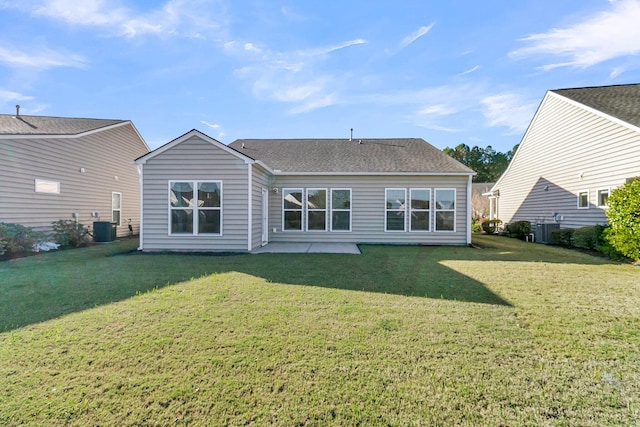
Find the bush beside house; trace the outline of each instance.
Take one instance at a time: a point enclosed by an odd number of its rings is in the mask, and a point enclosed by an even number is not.
[[[614,190],[608,199],[608,208],[606,214],[610,227],[606,234],[606,239],[611,245],[614,248],[625,256],[636,262],[640,261],[640,179],[637,178]]]

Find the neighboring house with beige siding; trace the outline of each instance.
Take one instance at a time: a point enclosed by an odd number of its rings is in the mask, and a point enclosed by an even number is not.
[[[237,140],[227,146],[197,130],[193,130],[136,160],[142,171],[142,226],[140,248],[145,251],[251,251],[270,242],[333,242],[446,245],[466,245],[471,243],[471,179],[474,172],[421,139],[253,139]]]
[[[612,190],[625,183],[628,179],[640,176],[640,84],[623,85],[554,90],[547,92],[507,169],[488,194],[491,199],[491,217],[500,219],[505,223],[522,220],[568,228],[606,223],[607,198]]]
[[[127,236],[129,218],[136,234],[139,228],[139,175],[133,160],[150,151],[131,121],[20,115],[18,109],[15,115],[0,115],[0,222],[17,223],[43,231],[50,231],[52,221],[63,219],[75,220],[91,228],[94,221],[108,221],[118,223],[117,235]]]

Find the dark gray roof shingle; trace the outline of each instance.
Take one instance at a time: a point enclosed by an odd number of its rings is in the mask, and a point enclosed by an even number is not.
[[[20,115],[20,116],[0,114],[0,135],[75,135],[124,122],[125,120],[96,119],[86,118],[71,118],[40,116]]]
[[[242,154],[264,163],[274,170],[283,172],[320,173],[438,173],[469,174],[473,171],[423,140],[416,138],[401,138],[397,139],[365,139],[349,141],[348,139],[239,139],[228,145]]]
[[[622,85],[578,88],[553,90],[552,92],[575,101],[633,125],[640,127],[640,84],[628,84]]]

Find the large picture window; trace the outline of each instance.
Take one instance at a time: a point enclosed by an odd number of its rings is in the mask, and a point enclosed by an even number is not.
[[[455,205],[456,193],[455,189],[435,189],[435,231],[455,231]]]
[[[169,187],[170,229],[170,234],[203,234],[222,235],[222,183],[218,181],[181,181],[179,182],[170,182]]]
[[[431,193],[430,189],[410,189],[410,231],[429,231],[431,218],[430,211],[430,203]]]
[[[385,189],[385,231],[405,231],[406,192],[406,189]]]
[[[307,221],[306,223],[307,231],[326,231],[327,227],[327,189],[307,189]]]
[[[303,230],[302,229],[303,197],[303,189],[283,189],[283,230],[288,231],[292,230],[299,231]]]
[[[331,231],[351,231],[351,189],[331,189]]]

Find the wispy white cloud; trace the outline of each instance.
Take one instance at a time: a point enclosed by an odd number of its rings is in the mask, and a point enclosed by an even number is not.
[[[31,96],[25,95],[14,91],[11,91],[0,89],[0,103],[13,102],[21,101],[25,101],[35,99]]]
[[[28,52],[12,47],[0,46],[0,63],[13,68],[30,68],[42,70],[59,67],[69,67],[82,68],[87,65],[87,60],[80,55],[75,54],[63,51],[57,51],[47,48],[42,47],[38,48],[30,48]]]
[[[438,104],[436,105],[432,105],[424,107],[418,110],[419,115],[427,116],[431,115],[440,116],[445,116],[455,114],[461,110],[450,105]]]
[[[599,12],[587,17],[583,20],[564,28],[555,28],[544,33],[534,34],[522,39],[528,46],[510,52],[509,56],[514,59],[529,57],[537,55],[547,55],[565,59],[564,60],[543,65],[540,69],[547,71],[561,67],[568,67],[587,68],[611,59],[640,54],[640,24],[640,0],[621,0],[619,1],[610,1],[608,10]]]
[[[405,37],[400,43],[400,49],[405,48],[413,43],[420,38],[427,34],[433,27],[435,23],[433,23],[428,26],[422,26],[417,30],[411,34]]]
[[[526,130],[536,110],[536,104],[525,100],[520,95],[513,93],[503,93],[484,97],[481,101],[483,108],[483,114],[487,120],[488,127],[507,127],[510,134],[518,134]]]
[[[332,52],[339,50],[344,49],[348,47],[355,46],[367,43],[367,41],[363,39],[359,38],[359,39],[352,40],[340,43],[335,45],[313,49],[299,51],[298,54],[302,56],[313,56],[326,55]]]
[[[212,123],[202,120],[199,122],[211,128],[215,129],[219,129],[221,126],[218,124]]]
[[[217,140],[221,140],[226,134],[225,133],[222,129],[222,126],[218,124],[209,122],[201,119],[200,123],[201,123],[208,127],[217,131],[217,133],[215,137]]]
[[[480,69],[481,67],[477,65],[459,74],[458,75],[458,76],[462,76],[465,75],[470,74]]]
[[[254,43],[245,43],[244,46],[244,50],[250,52],[261,53],[262,51],[262,49],[261,49],[253,44]]]
[[[26,0],[3,7],[11,7],[38,16],[65,23],[72,26],[93,27],[100,28],[107,33],[130,38],[149,34],[159,36],[175,36],[195,38],[205,38],[207,34],[219,31],[226,20],[224,10],[219,1],[197,0],[169,0],[159,8],[142,12],[123,6],[118,1],[96,0]]]
[[[275,51],[262,47],[258,43],[248,42],[241,43],[235,40],[223,43],[223,48],[226,53],[237,57],[247,63],[234,72],[237,77],[251,82],[253,94],[258,98],[273,100],[291,105],[287,112],[291,114],[300,114],[339,103],[340,97],[340,88],[347,77],[332,70],[326,70],[323,64],[334,52],[367,43],[365,39],[355,39],[323,47],[304,49],[292,51]]]
[[[624,67],[615,67],[611,72],[609,77],[612,79],[615,79],[626,71],[626,68]]]

